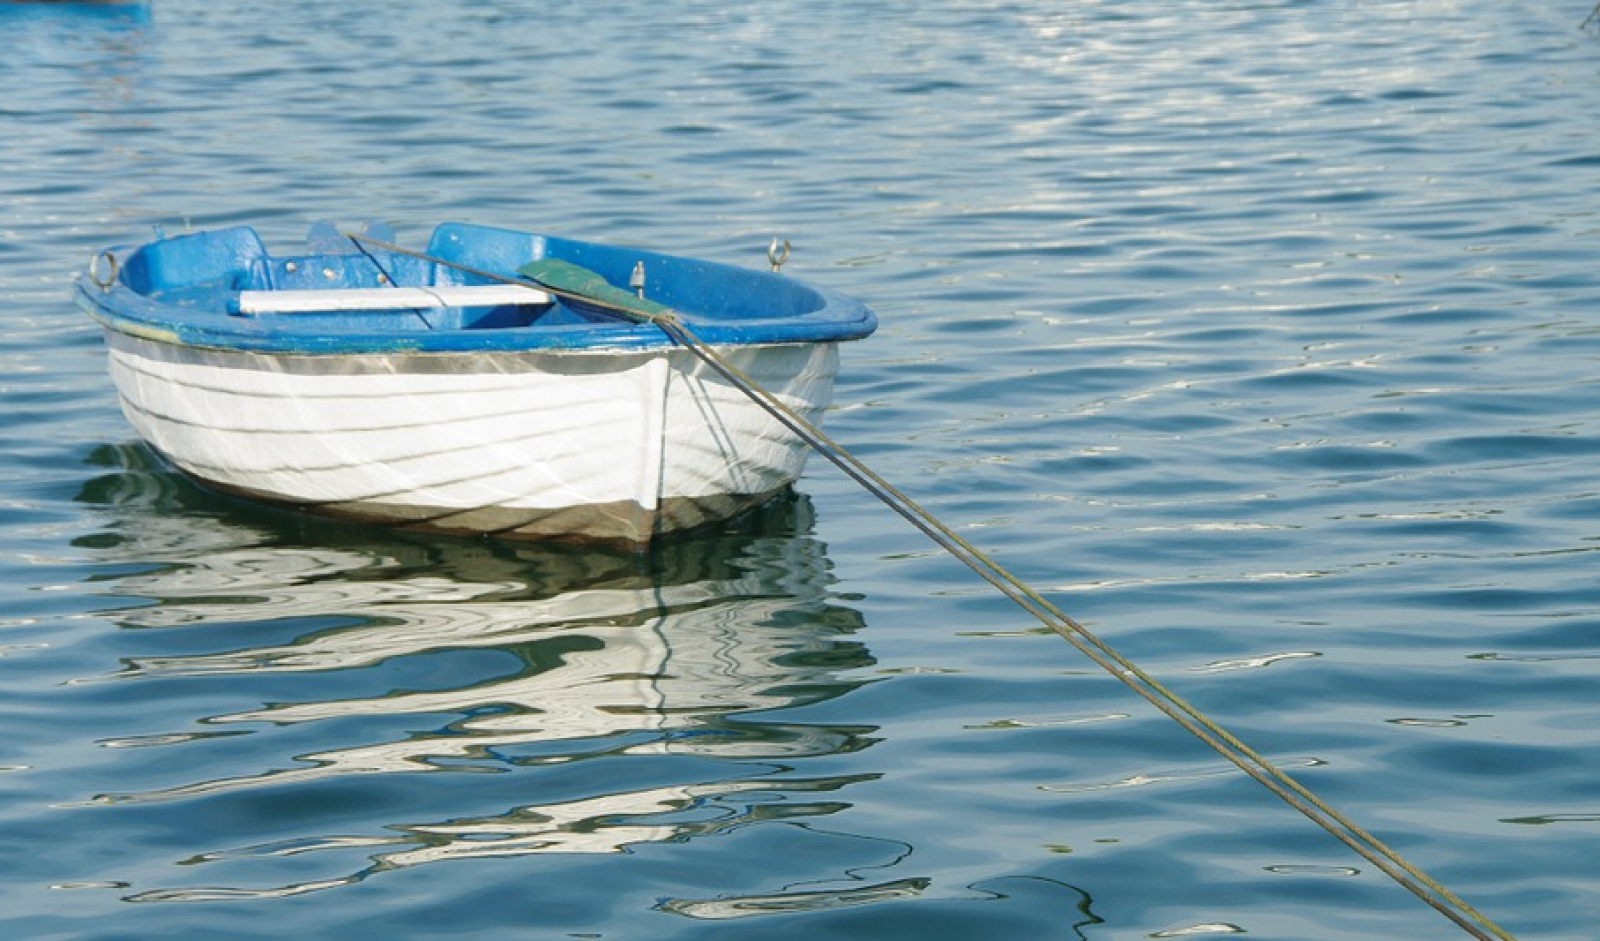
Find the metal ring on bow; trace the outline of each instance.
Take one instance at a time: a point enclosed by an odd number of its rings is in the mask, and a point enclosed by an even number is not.
[[[99,253],[92,257],[88,267],[88,278],[104,291],[109,291],[116,282],[119,274],[119,266],[114,253],[108,250]],[[105,278],[100,277],[101,260],[108,262],[109,270]]]
[[[788,260],[791,250],[791,244],[786,238],[781,241],[775,236],[767,249],[767,256],[773,272],[779,272],[784,263]]]

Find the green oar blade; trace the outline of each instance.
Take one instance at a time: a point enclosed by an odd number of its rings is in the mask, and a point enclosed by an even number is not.
[[[594,271],[560,259],[541,258],[517,268],[517,273],[557,293],[591,301],[601,306],[641,320],[655,320],[670,313],[671,309],[663,305],[638,297],[624,289],[615,287]]]

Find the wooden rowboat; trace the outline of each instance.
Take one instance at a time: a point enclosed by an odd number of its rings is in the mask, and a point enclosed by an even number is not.
[[[201,232],[101,252],[75,286],[77,302],[104,328],[113,379],[125,414],[143,441],[177,468],[212,489],[340,518],[453,533],[606,540],[637,544],[743,512],[789,486],[800,474],[808,449],[790,431],[658,326],[624,319],[598,299],[547,290],[515,272],[563,262],[666,306],[692,335],[799,414],[814,422],[830,403],[840,341],[865,337],[877,326],[872,311],[847,297],[776,274],[643,251],[451,222],[434,230],[426,252],[410,252],[379,238],[346,236],[320,223],[305,253],[271,256],[249,226]]]

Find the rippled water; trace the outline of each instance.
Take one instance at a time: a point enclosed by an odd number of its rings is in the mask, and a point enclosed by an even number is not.
[[[1321,940],[1465,936],[1036,626],[819,461],[790,498],[749,520],[646,556],[416,537],[314,522],[208,496],[153,463],[118,414],[95,329],[69,305],[68,281],[97,246],[243,221],[287,247],[317,218],[387,220],[413,242],[442,218],[546,230],[756,265],[773,234],[794,241],[790,271],[866,299],[884,321],[876,338],[846,348],[831,432],[1134,659],[1522,939],[1592,939],[1600,909],[1600,600],[1593,553],[1600,543],[1600,272],[1600,34],[1579,30],[1587,1],[774,3],[219,4],[158,0],[149,4],[0,3],[0,716],[0,925],[25,939],[489,938],[1119,939],[1229,936]]]

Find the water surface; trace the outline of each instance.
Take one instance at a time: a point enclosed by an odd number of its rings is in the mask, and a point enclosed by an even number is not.
[[[830,432],[1125,653],[1522,939],[1595,936],[1600,763],[1597,427],[1600,287],[1600,36],[1579,29],[1587,3],[1311,2],[726,4],[679,2],[227,6],[158,0],[151,3],[0,3],[0,683],[0,913],[9,936],[94,941],[173,937],[1118,939],[1243,936],[1318,941],[1462,937],[1462,933],[1262,791],[925,542],[819,460],[789,498],[751,518],[646,556],[411,536],[310,521],[206,495],[155,463],[120,418],[94,326],[70,306],[68,282],[99,246],[242,221],[287,248],[317,219],[388,221],[414,244],[440,219],[545,230],[758,266],[774,234],[795,244],[788,271],[863,298],[883,319],[878,336],[847,348]]]

